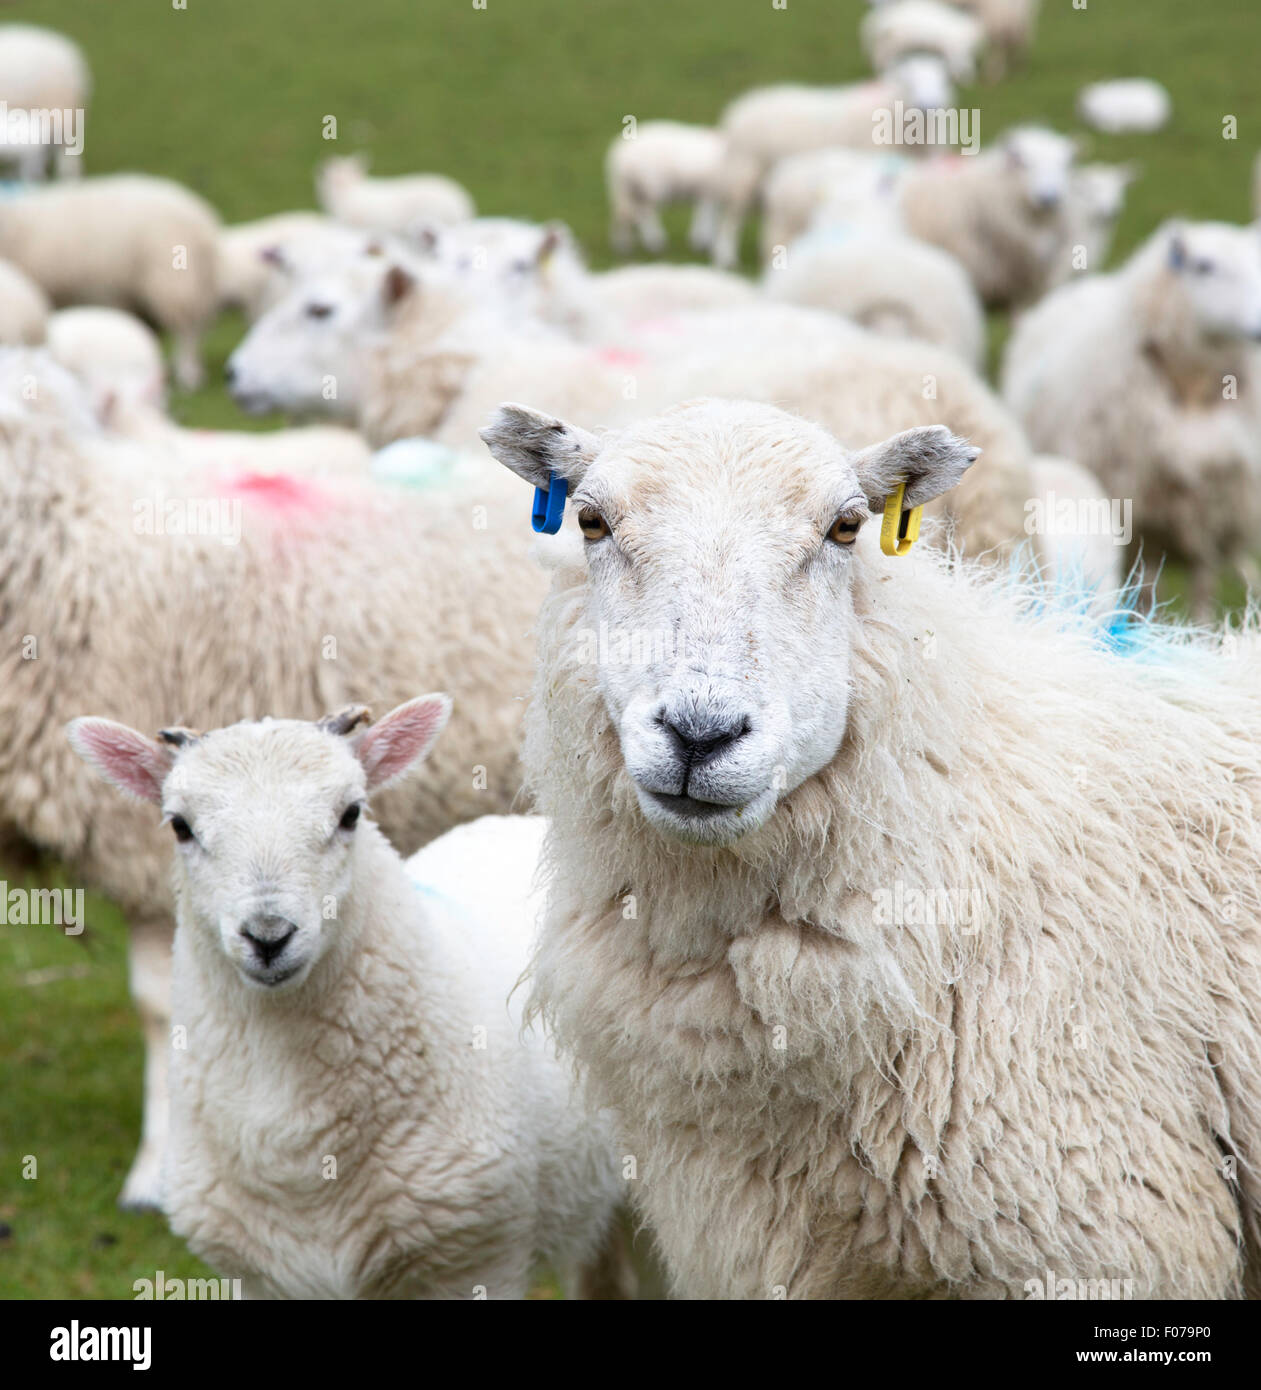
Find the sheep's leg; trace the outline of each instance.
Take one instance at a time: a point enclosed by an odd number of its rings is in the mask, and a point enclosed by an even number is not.
[[[1236,558],[1236,567],[1243,582],[1250,592],[1250,597],[1261,597],[1261,563],[1252,555],[1245,552]]]
[[[650,203],[642,207],[637,216],[636,223],[640,240],[646,250],[653,254],[661,254],[668,246],[668,237],[656,207]]]
[[[628,1219],[620,1213],[612,1218],[600,1248],[563,1280],[567,1297],[585,1300],[634,1300],[638,1291],[638,1277],[631,1251],[631,1237]]]
[[[742,204],[729,201],[723,205],[714,234],[712,248],[712,260],[715,266],[725,269],[734,269],[738,263],[740,234],[743,221],[744,209]]]
[[[169,1128],[168,1051],[170,1044],[170,989],[173,924],[169,918],[157,918],[131,923],[129,968],[131,992],[141,1019],[145,1048],[143,1114],[141,1143],[119,1198],[119,1205],[129,1210],[161,1209],[160,1192],[161,1163]]]
[[[204,372],[201,357],[199,329],[178,329],[173,332],[173,363],[176,382],[185,390],[197,390],[204,382]]]
[[[1216,593],[1216,570],[1213,563],[1199,559],[1192,562],[1190,581],[1189,603],[1192,619],[1199,623],[1211,622],[1214,616],[1214,604]]]
[[[695,251],[704,252],[711,250],[716,233],[718,212],[716,200],[709,196],[703,196],[697,200],[689,233],[689,244]]]

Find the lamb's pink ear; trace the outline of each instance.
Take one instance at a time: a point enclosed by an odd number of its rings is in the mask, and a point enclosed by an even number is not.
[[[400,778],[426,757],[450,717],[452,702],[446,694],[429,694],[414,699],[392,710],[358,737],[354,748],[366,775],[367,789],[370,793]]]
[[[481,438],[496,459],[533,486],[547,489],[552,472],[566,479],[572,493],[600,449],[598,436],[549,414],[514,403],[504,403],[499,406],[491,421],[480,433]]]
[[[161,804],[162,786],[171,768],[177,748],[164,745],[124,725],[102,718],[77,718],[67,726],[67,737],[74,751],[106,780],[133,797]]]
[[[906,509],[921,506],[954,487],[981,452],[943,426],[935,425],[905,430],[854,455],[851,461],[872,511],[882,511],[886,499],[904,479],[906,483],[903,504]]]

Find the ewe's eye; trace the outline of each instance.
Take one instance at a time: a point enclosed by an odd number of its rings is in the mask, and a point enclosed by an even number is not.
[[[1215,263],[1209,259],[1201,259],[1195,263],[1194,269],[1198,275],[1206,275],[1212,273],[1215,268]]]
[[[853,514],[842,514],[834,521],[827,534],[827,539],[839,545],[850,546],[854,543],[865,518]]]
[[[171,818],[170,824],[177,840],[182,843],[191,841],[193,836],[191,829],[187,822],[182,816],[176,815]]]
[[[333,312],[333,306],[325,303],[315,302],[307,305],[305,311],[307,316],[314,319],[324,319],[329,317]]]
[[[611,534],[609,526],[597,510],[591,507],[582,507],[578,513],[578,519],[579,527],[585,539],[592,541],[597,541]]]
[[[353,830],[360,817],[361,808],[358,803],[354,803],[345,810],[339,822],[340,828],[347,831]]]

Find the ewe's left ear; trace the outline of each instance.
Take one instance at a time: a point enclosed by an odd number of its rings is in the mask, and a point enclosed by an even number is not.
[[[122,724],[102,718],[77,718],[67,725],[67,737],[74,751],[106,780],[130,796],[161,805],[163,784],[171,768],[180,741],[173,738],[160,743]],[[192,732],[185,730],[171,730],[171,734]]]
[[[400,778],[426,757],[450,717],[452,702],[446,694],[429,694],[414,699],[394,709],[360,735],[355,744],[355,752],[365,772],[368,792],[372,792]]]
[[[923,505],[956,486],[981,451],[953,434],[945,426],[936,425],[906,430],[853,456],[852,463],[872,511],[881,512],[888,496],[895,491],[899,482],[907,481],[903,505],[907,509]]]
[[[572,493],[598,452],[598,436],[552,416],[515,403],[504,403],[499,407],[488,426],[479,433],[493,457],[533,486],[546,489],[552,472],[568,481]]]

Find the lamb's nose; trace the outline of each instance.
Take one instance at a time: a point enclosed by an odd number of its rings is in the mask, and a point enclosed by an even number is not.
[[[742,714],[714,714],[690,712],[662,712],[660,722],[666,728],[689,767],[697,767],[705,764],[745,735],[749,729],[749,719]]]
[[[282,951],[297,929],[294,924],[280,917],[264,917],[241,927],[241,933],[250,943],[255,955],[264,966],[269,965]]]

